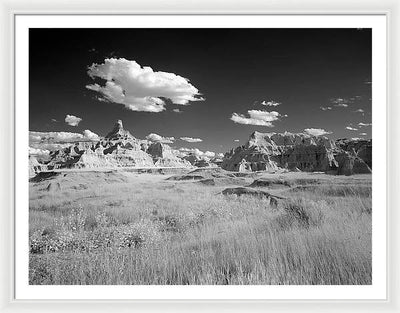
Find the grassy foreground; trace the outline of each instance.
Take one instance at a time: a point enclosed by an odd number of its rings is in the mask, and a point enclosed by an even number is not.
[[[282,186],[269,191],[286,198],[273,207],[268,200],[246,196],[226,196],[219,194],[227,185],[206,186],[194,181],[186,182],[167,181],[164,175],[139,174],[115,172],[111,173],[74,173],[30,184],[30,207],[29,212],[30,232],[30,257],[29,284],[113,284],[206,284],[371,284],[372,277],[371,234],[371,175],[365,175],[351,178],[322,175],[313,175],[314,182],[310,184],[300,181],[293,187]],[[62,190],[48,191],[45,187],[58,181]],[[237,183],[243,185],[253,182],[250,177]],[[312,175],[299,173],[303,178]],[[295,179],[288,173],[287,180]]]

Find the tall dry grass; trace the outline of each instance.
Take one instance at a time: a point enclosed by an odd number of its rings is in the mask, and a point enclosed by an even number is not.
[[[326,184],[291,189],[281,193],[288,198],[281,201],[277,207],[271,207],[268,200],[251,197],[224,196],[218,193],[223,187],[201,186],[194,183],[175,183],[159,179],[158,181],[117,183],[97,186],[82,190],[66,190],[56,195],[49,193],[40,195],[32,188],[30,207],[30,284],[207,284],[371,284],[371,193],[369,184]]]

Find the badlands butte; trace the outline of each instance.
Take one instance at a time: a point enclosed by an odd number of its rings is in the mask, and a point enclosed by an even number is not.
[[[371,173],[372,167],[372,140],[361,140],[339,139],[335,141],[323,136],[314,136],[303,133],[265,133],[255,132],[251,134],[247,143],[225,153],[223,157],[214,157],[200,156],[192,152],[181,152],[164,143],[137,139],[129,131],[124,129],[122,121],[118,120],[111,131],[103,138],[96,140],[74,141],[61,149],[53,151],[47,156],[29,154],[29,173],[31,178],[41,172],[58,171],[70,169],[119,169],[126,168],[141,170],[146,170],[150,173],[164,170],[218,167],[231,172],[266,172],[271,173],[294,172],[322,172],[335,175],[347,175]],[[54,143],[54,138],[44,138],[43,144]]]

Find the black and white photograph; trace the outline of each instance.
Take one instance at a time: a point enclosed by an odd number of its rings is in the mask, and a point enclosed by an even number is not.
[[[372,28],[30,28],[29,33],[29,248],[29,285],[372,285],[372,195]]]

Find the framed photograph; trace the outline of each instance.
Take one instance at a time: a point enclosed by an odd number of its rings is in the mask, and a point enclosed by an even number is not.
[[[12,12],[12,96],[8,109],[13,112],[14,130],[10,135],[13,146],[14,196],[8,215],[12,222],[7,229],[12,258],[9,296],[14,307],[38,302],[69,303],[89,300],[97,309],[102,302],[139,304],[143,301],[172,305],[171,300],[186,303],[213,301],[217,305],[238,306],[247,304],[299,310],[295,303],[316,301],[339,310],[395,308],[389,296],[389,233],[388,216],[396,217],[389,206],[388,145],[390,141],[388,93],[391,71],[388,48],[391,44],[388,29],[390,17],[386,12],[354,12],[306,14],[255,12],[188,12],[138,11],[123,14],[75,12]]]

